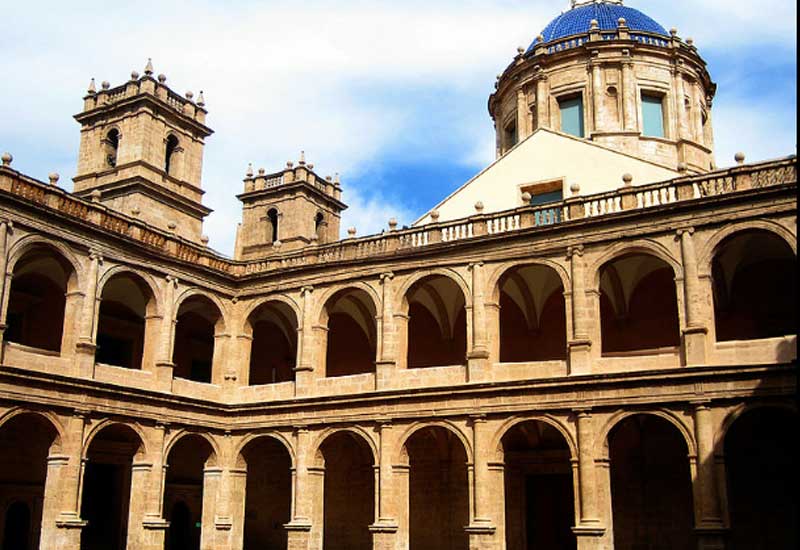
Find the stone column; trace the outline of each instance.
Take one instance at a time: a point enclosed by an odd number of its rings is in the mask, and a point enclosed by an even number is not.
[[[678,230],[677,235],[680,240],[683,267],[684,283],[684,297],[686,321],[686,326],[683,330],[683,344],[684,360],[687,365],[706,365],[707,353],[707,327],[704,321],[704,297],[700,291],[700,282],[693,238],[694,228],[690,228]]]
[[[579,501],[580,518],[573,529],[578,541],[578,549],[585,550],[596,548],[600,536],[602,536],[605,530],[599,516],[597,507],[598,497],[598,484],[596,478],[593,444],[594,440],[593,420],[589,409],[576,410],[576,420],[578,436],[578,488],[577,493]]]
[[[6,278],[10,279],[6,272],[7,270],[7,238],[8,232],[12,223],[0,218],[0,365],[3,361],[4,339],[4,333],[6,326],[7,311],[6,306],[7,301],[6,294],[7,289]]]
[[[586,550],[593,547],[587,545],[593,541],[597,550],[613,550],[613,543],[614,539],[613,532],[613,518],[610,467],[610,461],[607,457],[595,459],[597,490],[597,509],[601,524],[604,524],[605,528],[601,535],[597,536],[595,541],[588,537],[582,537],[587,544],[585,547],[580,547],[579,550]]]
[[[468,380],[471,382],[485,379],[488,375],[488,365],[489,352],[485,319],[483,262],[476,262],[469,265],[472,272],[472,348],[467,355],[468,363]]]
[[[86,287],[79,326],[78,339],[76,346],[76,358],[78,375],[87,378],[92,378],[94,373],[95,355],[96,349],[95,334],[98,306],[97,288],[99,267],[102,263],[102,257],[97,251],[91,250],[89,256],[90,260],[86,283]],[[71,330],[66,326],[64,330]]]
[[[715,436],[712,412],[707,402],[697,402],[694,409],[695,433],[697,444],[697,472],[694,480],[695,530],[698,536],[698,549],[703,550],[721,550],[725,549],[724,538],[725,531],[720,497],[717,487],[714,445]]]
[[[536,76],[536,97],[537,119],[537,127],[551,128],[549,116],[549,100],[547,90],[547,75],[541,74]]]
[[[230,550],[242,550],[244,542],[244,530],[246,499],[247,469],[232,468],[228,470],[229,480],[229,493],[228,491],[229,510],[232,527],[230,531]]]
[[[636,91],[635,80],[632,61],[623,61],[622,66],[622,82],[623,108],[624,130],[634,132],[638,130],[637,125]]]
[[[376,502],[375,511],[376,521],[369,528],[373,536],[373,550],[394,550],[397,546],[398,525],[395,514],[395,505],[391,458],[393,440],[391,436],[392,424],[388,421],[383,421],[378,424],[379,440],[379,462],[377,466],[376,485]]]
[[[583,246],[570,247],[566,253],[571,263],[571,286],[572,294],[571,298],[572,310],[572,336],[568,343],[569,353],[569,372],[574,375],[589,374],[591,370],[591,344],[590,330],[591,310],[586,296],[583,252]]]
[[[174,364],[172,360],[173,342],[174,334],[177,321],[174,309],[175,293],[178,282],[178,278],[171,276],[167,276],[164,291],[162,323],[160,333],[158,357],[156,364],[156,378],[158,387],[165,391],[171,391],[172,387]]]
[[[308,457],[310,441],[310,435],[306,427],[300,426],[295,429],[295,460],[293,481],[294,485],[292,493],[292,516],[290,522],[284,526],[288,533],[288,550],[308,550],[310,541],[313,498],[311,494],[311,487],[308,469]]]
[[[527,126],[528,120],[528,111],[527,96],[521,87],[517,92],[517,139],[520,143],[529,133]]]
[[[298,350],[297,365],[295,369],[295,396],[307,396],[313,392],[314,382],[315,357],[314,353],[315,347],[312,313],[313,303],[313,287],[306,286],[301,289],[302,309],[298,332]]]
[[[592,103],[594,126],[594,131],[599,132],[604,129],[602,95],[602,68],[599,62],[595,60],[593,60],[590,65],[591,66],[592,86]]]
[[[144,550],[147,538],[145,531],[144,524],[151,481],[151,474],[153,470],[153,464],[145,461],[135,461],[132,465],[130,485],[130,493],[128,517],[127,550]]]
[[[396,366],[396,334],[393,309],[393,272],[381,273],[382,297],[382,310],[378,319],[378,357],[376,363],[376,388],[380,390],[386,388]]]
[[[55,521],[45,523],[43,518],[41,538],[41,547],[56,550],[74,550],[79,548],[82,529],[88,524],[80,518],[83,473],[85,466],[83,455],[83,441],[85,433],[86,411],[75,411],[72,417],[68,419],[63,446],[63,457],[55,459],[53,464],[48,463],[48,474],[57,467],[58,475],[46,480],[45,494],[53,496],[58,502],[49,506],[58,506],[57,511],[50,508],[46,511],[48,516],[56,515]]]
[[[466,529],[469,536],[471,550],[494,548],[496,545],[495,534],[497,530],[496,526],[490,515],[490,511],[496,508],[497,501],[503,499],[503,489],[502,484],[498,487],[490,486],[489,467],[489,440],[491,436],[488,429],[485,415],[476,415],[472,417],[473,472],[472,479],[473,485],[471,493],[473,501],[470,525]],[[492,480],[497,480],[495,476]]]
[[[142,546],[143,550],[163,550],[165,542],[165,534],[170,524],[163,518],[164,491],[166,474],[166,456],[164,456],[164,443],[168,427],[165,423],[158,423],[153,431],[152,442],[154,452],[152,458],[152,468],[146,489],[146,504],[144,513]]]
[[[204,468],[202,496],[201,539],[200,550],[223,550],[228,548],[226,534],[230,531],[230,523],[226,524],[217,517],[217,503],[222,500],[223,470],[220,466]]]

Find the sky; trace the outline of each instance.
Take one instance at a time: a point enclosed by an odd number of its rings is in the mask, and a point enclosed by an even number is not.
[[[206,140],[203,174],[204,204],[215,210],[203,225],[213,248],[230,255],[242,208],[235,195],[241,192],[247,164],[275,172],[303,151],[320,175],[341,174],[344,202],[350,206],[343,215],[342,231],[355,226],[360,236],[380,232],[391,216],[408,225],[494,159],[494,134],[486,103],[496,77],[510,63],[519,46],[527,47],[552,18],[569,6],[569,0],[303,0],[144,0],[101,3],[78,0],[31,0],[15,3],[0,21],[3,76],[0,88],[0,150],[12,152],[16,169],[44,181],[53,170],[61,175],[60,184],[69,189],[76,169],[80,127],[71,116],[79,112],[90,78],[122,85],[134,69],[142,74],[148,57],[177,93],[204,91],[209,125],[216,133]],[[692,37],[719,88],[713,107],[717,165],[731,165],[736,151],[745,151],[748,162],[796,154],[797,3],[793,0],[626,0],[625,5],[640,9],[684,38]]]

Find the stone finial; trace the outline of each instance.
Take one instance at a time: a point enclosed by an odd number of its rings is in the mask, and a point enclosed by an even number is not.
[[[91,77],[90,83],[86,92],[90,95],[94,95],[96,92],[96,88],[95,79]]]
[[[95,203],[99,202],[102,195],[102,192],[98,189],[94,189],[90,194],[90,196],[91,202]]]
[[[3,166],[10,166],[13,160],[13,156],[9,153],[8,152],[4,152],[0,158],[1,161]]]
[[[341,183],[340,179],[340,175],[339,173],[335,173],[334,178],[334,183],[338,185],[339,184]]]
[[[305,153],[306,152],[302,151],[300,153],[300,157],[298,163],[298,165],[303,166],[306,164]]]
[[[157,78],[158,82],[163,85],[166,83],[167,79],[166,75],[162,74],[159,74]]]
[[[202,90],[200,90],[198,98],[196,103],[197,103],[198,106],[203,107],[205,106],[205,102],[204,95]]]
[[[279,240],[277,240],[272,243],[272,246],[279,249],[282,245],[282,242]]]
[[[670,28],[669,32],[672,37],[676,37],[678,33],[678,29],[675,27],[671,27],[673,28]]]
[[[628,187],[632,185],[633,180],[633,176],[629,173],[624,173],[626,174],[623,174],[622,178],[624,185],[624,186]]]
[[[102,91],[103,90],[107,90],[110,88],[110,84],[109,81],[103,81],[101,84]]]
[[[620,17],[617,22],[618,23],[618,27],[623,27],[627,26],[627,22],[625,18],[624,17]]]
[[[258,169],[258,175],[261,177],[263,177],[266,173],[265,167],[264,169],[263,167]]]
[[[292,161],[287,161],[286,163],[286,167],[290,169],[294,167],[294,162]]]
[[[477,201],[474,206],[475,209],[478,214],[480,214],[482,213],[484,209],[484,205],[482,201]]]
[[[599,25],[598,20],[594,19],[593,18],[590,22],[590,30],[599,30]]]
[[[735,154],[734,158],[737,164],[739,165],[743,165],[745,161],[745,157],[746,158],[744,153],[740,151]]]
[[[577,183],[573,183],[570,185],[570,189],[572,196],[576,196],[579,195],[581,189],[579,184]]]
[[[313,170],[314,168],[314,164],[312,163],[310,163],[307,165],[309,170]]]
[[[683,173],[687,171],[688,169],[688,165],[684,162],[679,162],[677,166],[678,172]]]
[[[202,235],[201,238],[201,242],[204,247],[207,247],[209,242],[209,237],[206,235]]]
[[[141,211],[138,207],[134,207],[131,211],[131,215],[135,217],[138,217],[141,212]]]
[[[397,229],[398,223],[397,219],[393,217],[388,220],[389,231],[394,231]]]
[[[526,191],[522,193],[521,198],[523,202],[523,204],[530,204],[532,197],[531,193]]]
[[[51,186],[56,186],[58,182],[60,177],[58,173],[54,172],[53,172],[48,175],[49,182]]]
[[[521,46],[518,46],[517,51],[520,56],[524,54],[525,52],[525,48]]]
[[[433,210],[430,212],[430,216],[432,220],[434,223],[438,222],[438,221],[440,217],[440,212],[437,210]]]
[[[540,43],[544,43],[545,39],[543,34],[539,34],[538,36],[537,34],[537,41]]]
[[[332,183],[333,179],[332,176],[328,175],[326,176],[325,177],[325,181],[329,183]]]
[[[693,38],[689,37],[688,36],[685,40],[686,44],[691,47],[692,45],[693,47],[694,42]]]
[[[140,75],[139,74],[136,70],[133,70],[131,73],[130,78],[131,76],[131,81],[135,81],[138,80]]]
[[[149,57],[145,67],[144,72],[146,76],[152,76],[152,75],[154,71],[152,61]]]
[[[252,163],[249,163],[246,172],[246,178],[252,178],[254,173],[254,169]]]
[[[168,231],[174,232],[177,226],[176,222],[172,221],[168,223],[167,228],[170,230]]]
[[[349,227],[347,231],[349,238],[354,238],[356,235],[357,231],[355,227]]]

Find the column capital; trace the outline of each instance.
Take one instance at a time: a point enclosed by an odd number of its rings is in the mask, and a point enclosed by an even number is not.
[[[592,406],[581,406],[579,407],[573,407],[572,410],[575,414],[577,418],[586,418],[591,417],[592,410]]]
[[[167,275],[165,278],[166,282],[167,280],[168,285],[173,285],[173,287],[177,287],[179,280],[176,276],[171,275]]]
[[[482,413],[478,413],[480,414],[473,414],[468,417],[471,421],[473,425],[482,424],[487,422],[487,415]]]
[[[95,261],[100,264],[104,263],[103,262],[103,256],[100,250],[93,248],[89,250],[89,256],[90,260]]]
[[[691,226],[689,227],[677,229],[675,233],[677,237],[682,237],[685,235],[689,235],[689,236],[693,235],[695,231],[694,227]]]
[[[308,286],[303,286],[300,291],[302,296],[304,296],[304,297],[308,294],[309,294],[313,293],[314,289],[314,287],[310,285],[306,285]]]
[[[570,259],[575,255],[579,256],[579,257],[583,256],[584,252],[584,245],[577,245],[575,246],[571,246],[567,248],[567,258]]]
[[[471,270],[475,269],[477,266],[478,268],[484,266],[484,262],[482,261],[476,261],[468,264],[468,268]]]
[[[380,280],[382,284],[384,284],[388,281],[390,281],[394,278],[395,274],[392,272],[385,272],[380,274]]]

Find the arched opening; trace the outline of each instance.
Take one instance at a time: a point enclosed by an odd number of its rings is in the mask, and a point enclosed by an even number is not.
[[[179,151],[179,140],[175,135],[171,134],[167,137],[165,149],[165,160],[164,171],[169,175],[175,177],[176,175],[176,165],[177,155]]]
[[[368,528],[374,521],[375,465],[372,451],[368,443],[358,436],[350,432],[338,432],[327,437],[320,447],[319,452],[324,463],[323,546],[326,550],[371,550],[372,546],[371,534]]]
[[[463,550],[469,547],[465,528],[469,523],[469,494],[466,450],[457,436],[449,430],[438,426],[424,428],[416,432],[406,441],[405,446],[409,461],[409,550],[445,549],[450,550]]]
[[[666,262],[652,255],[640,253],[634,253],[619,257],[603,265],[600,270],[600,304],[602,352],[607,353],[653,350],[677,347],[680,342],[677,296],[673,270]]]
[[[117,166],[119,143],[119,131],[116,129],[112,129],[107,134],[104,140],[105,154],[105,158],[107,167],[113,168]]]
[[[249,326],[252,331],[252,341],[249,368],[249,385],[259,385],[291,381],[295,379],[294,370],[296,363],[298,322],[295,314],[291,307],[282,302],[273,301],[261,305],[251,313],[248,319]]]
[[[222,331],[222,315],[217,306],[209,299],[203,296],[192,296],[181,303],[176,317],[177,321],[173,354],[174,376],[198,382],[209,383],[212,378],[212,368],[214,357],[216,335]]]
[[[4,530],[2,538],[2,550],[32,550],[33,547],[30,542],[31,534],[31,513],[28,504],[20,501],[13,503],[8,507],[4,516]]]
[[[279,215],[277,209],[272,208],[267,211],[267,218],[270,225],[268,229],[269,233],[269,242],[274,243],[279,240]]]
[[[643,548],[655,550],[688,550],[696,548],[693,532],[693,498],[687,445],[680,431],[668,421],[655,415],[642,414],[628,417],[613,428],[608,437],[612,502],[614,545],[615,550],[637,550]]]
[[[125,550],[127,542],[132,467],[134,457],[141,451],[142,441],[136,432],[130,427],[119,424],[113,424],[102,429],[93,439],[88,450],[83,481],[81,512],[81,518],[88,522],[81,535],[81,550]]]
[[[32,550],[39,547],[38,537],[41,528],[42,510],[47,472],[47,459],[52,445],[57,437],[57,432],[50,422],[38,414],[24,413],[14,417],[0,427],[0,502],[10,504],[5,513],[0,538],[3,542],[2,550]]]
[[[797,548],[799,543],[797,526],[798,510],[798,496],[797,489],[800,478],[797,467],[798,447],[794,429],[798,428],[797,414],[783,409],[773,408],[759,408],[745,413],[733,423],[725,438],[724,447],[730,529],[727,548],[731,550],[770,550],[778,548]]]
[[[170,522],[167,550],[200,550],[201,528],[203,517],[203,488],[205,471],[214,456],[213,447],[203,436],[193,434],[182,437],[172,448],[167,458],[167,464],[164,493],[164,509],[167,515],[166,520]]]
[[[505,472],[506,545],[508,550],[559,549],[568,550],[577,548],[576,538],[571,529],[575,525],[573,480],[569,447],[563,435],[551,425],[540,421],[527,421],[513,426],[502,438]]]
[[[407,292],[405,298],[408,310],[408,330],[407,363],[408,368],[419,368],[437,366],[462,365],[466,363],[466,352],[467,342],[465,298],[461,288],[450,278],[439,275],[433,275],[416,282]]]
[[[761,230],[751,230],[735,234],[724,240],[717,249],[712,265],[716,335],[717,341],[757,339],[797,334],[796,286],[797,270],[797,257],[785,241],[773,233]]]
[[[554,269],[539,265],[532,265],[514,268],[504,274],[499,283],[499,298],[500,362],[520,362],[554,360],[565,360],[567,355],[566,312],[563,283]]]
[[[292,476],[292,460],[285,446],[272,437],[260,437],[248,443],[241,453],[247,465],[247,473],[244,530],[244,549],[268,548],[278,550],[286,550],[288,543],[287,532],[283,526],[291,520]]]
[[[327,337],[325,371],[325,377],[335,377],[374,372],[375,366],[377,333],[376,324],[376,308],[374,302],[366,291],[359,289],[344,289],[329,299],[325,307],[322,325],[327,327]]]
[[[31,249],[15,264],[10,289],[6,320],[5,340],[40,349],[56,352],[61,352],[63,332],[67,303],[66,296],[71,279],[75,276],[72,266],[59,254],[48,246],[36,246]]]
[[[323,232],[325,226],[324,219],[324,215],[320,212],[318,212],[315,217],[314,221],[315,225],[315,234],[318,241],[322,242],[324,237]]]
[[[105,364],[134,369],[141,369],[147,345],[147,334],[155,329],[153,318],[147,318],[154,313],[154,299],[151,290],[140,277],[127,273],[112,276],[103,287],[98,320],[96,362]]]

